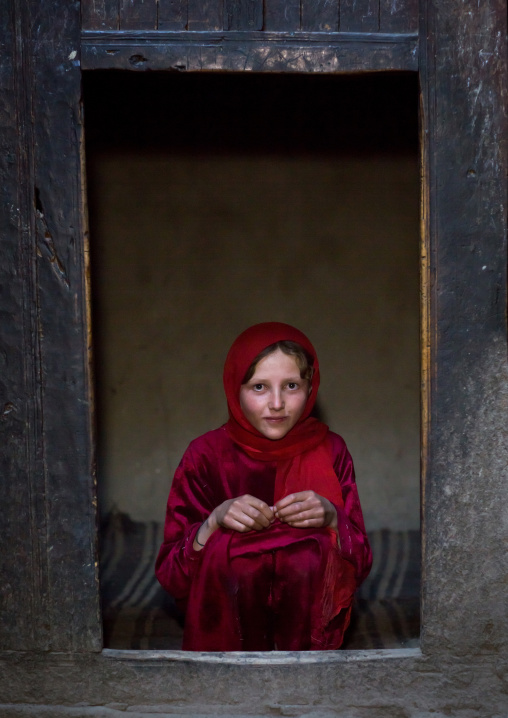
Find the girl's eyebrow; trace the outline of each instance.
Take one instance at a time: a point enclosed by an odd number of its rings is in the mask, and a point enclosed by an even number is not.
[[[252,377],[252,378],[249,383],[255,384],[262,383],[269,383],[271,380],[267,378],[258,378]],[[284,381],[290,381],[288,382],[302,381],[302,378],[298,375],[294,375],[292,376],[286,377],[281,380]]]

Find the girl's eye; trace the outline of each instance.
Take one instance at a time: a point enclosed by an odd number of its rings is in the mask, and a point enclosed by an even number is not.
[[[261,391],[264,387],[264,385],[259,383],[257,384],[255,384],[253,388],[254,388],[255,391]]]
[[[288,382],[288,385],[287,385],[290,390],[296,389],[298,388],[298,384],[295,382]]]

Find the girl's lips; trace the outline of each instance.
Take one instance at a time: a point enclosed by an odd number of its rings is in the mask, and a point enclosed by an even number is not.
[[[265,417],[265,421],[267,421],[271,423],[280,423],[284,421],[289,417],[285,416],[283,417]]]

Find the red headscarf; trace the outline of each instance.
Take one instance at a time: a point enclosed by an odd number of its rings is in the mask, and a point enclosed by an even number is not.
[[[232,345],[225,362],[223,378],[229,413],[227,429],[232,439],[251,457],[263,461],[277,461],[274,502],[291,493],[311,489],[343,508],[343,501],[339,483],[333,468],[330,448],[327,441],[328,427],[310,415],[315,403],[320,380],[319,363],[315,349],[306,336],[296,328],[280,322],[267,322],[252,326],[239,335]],[[265,349],[279,341],[292,341],[303,347],[313,358],[313,370],[312,386],[304,412],[294,427],[280,440],[271,440],[254,428],[246,418],[240,406],[240,389],[244,376],[256,357]]]

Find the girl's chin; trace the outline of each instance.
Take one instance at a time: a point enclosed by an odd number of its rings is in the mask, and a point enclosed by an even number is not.
[[[263,426],[259,428],[260,432],[267,438],[272,440],[276,440],[284,438],[289,432],[292,427],[293,426],[289,426],[285,423],[276,423],[272,424],[263,424]]]

